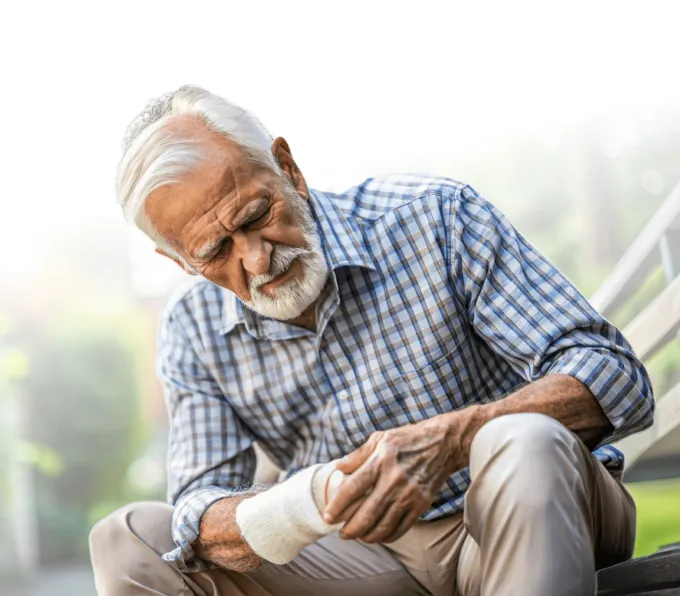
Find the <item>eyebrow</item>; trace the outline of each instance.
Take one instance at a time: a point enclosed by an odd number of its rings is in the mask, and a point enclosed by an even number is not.
[[[268,198],[262,197],[248,201],[238,212],[232,221],[232,227],[237,228],[251,220],[260,211],[265,212],[262,208],[263,204],[267,209],[270,202]],[[195,258],[202,259],[209,255],[217,247],[224,242],[225,238],[222,237],[215,241],[212,241],[206,244],[195,254]]]
[[[232,227],[237,228],[251,220],[257,214],[264,211],[263,207],[266,208],[269,206],[269,198],[260,197],[258,198],[247,202],[237,213],[232,222]]]
[[[196,253],[196,258],[201,259],[205,258],[209,254],[223,242],[224,238],[219,239],[219,240],[211,242],[203,247],[201,250]]]

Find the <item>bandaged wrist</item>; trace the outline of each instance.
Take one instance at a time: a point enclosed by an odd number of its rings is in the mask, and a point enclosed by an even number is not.
[[[305,547],[340,527],[342,524],[331,525],[324,522],[314,497],[313,486],[315,474],[324,466],[316,465],[303,470],[284,482],[273,487],[253,497],[244,500],[236,507],[236,521],[242,536],[254,552],[262,558],[270,562],[281,565],[289,562]]]

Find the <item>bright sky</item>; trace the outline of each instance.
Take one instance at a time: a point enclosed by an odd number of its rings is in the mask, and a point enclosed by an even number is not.
[[[25,275],[54,243],[94,223],[122,227],[120,213],[114,201],[113,184],[123,130],[148,99],[185,83],[198,84],[235,101],[256,113],[275,136],[285,135],[311,186],[336,190],[382,172],[403,170],[451,173],[457,155],[487,150],[520,130],[549,136],[554,130],[593,116],[647,110],[680,98],[677,33],[680,11],[676,2],[511,2],[345,1],[164,1],[56,2],[3,2],[0,11],[0,53],[3,63],[0,121],[4,146],[0,248],[0,276]]]

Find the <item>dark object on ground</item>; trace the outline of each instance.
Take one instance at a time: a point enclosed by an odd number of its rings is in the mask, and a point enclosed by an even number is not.
[[[598,596],[680,596],[680,543],[675,543],[661,548],[657,553],[629,561],[601,570],[598,574]]]

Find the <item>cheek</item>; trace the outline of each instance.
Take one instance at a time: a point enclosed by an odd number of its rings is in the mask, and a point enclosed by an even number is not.
[[[302,231],[297,225],[289,224],[280,221],[274,223],[267,228],[262,230],[262,237],[275,245],[278,244],[298,248],[305,248],[307,244],[305,237]]]
[[[201,275],[210,281],[226,288],[225,283],[231,277],[228,273],[228,265],[226,261],[217,262],[219,261],[214,260],[201,267],[200,271]]]
[[[238,259],[225,258],[227,259],[216,259],[212,261],[204,267],[201,273],[205,278],[219,286],[229,290],[237,294],[240,298],[249,300],[250,298],[245,280],[243,271],[238,268]]]
[[[260,230],[263,237],[270,242],[295,247],[306,247],[306,241],[303,233],[292,213],[283,202],[278,202],[272,209],[272,217],[270,223]]]

